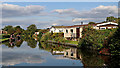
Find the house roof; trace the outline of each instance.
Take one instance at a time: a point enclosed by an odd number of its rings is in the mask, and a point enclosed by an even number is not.
[[[109,24],[118,25],[116,22],[99,22],[101,23],[92,24],[88,24],[78,25],[66,26],[52,26],[51,29],[52,27],[57,28],[71,28],[74,27],[72,28],[77,27],[90,26],[88,25],[93,26],[100,26]]]
[[[113,22],[107,22],[105,23],[97,23],[96,26],[101,26],[110,24],[115,25],[119,25],[117,23]]]
[[[68,26],[53,26],[51,27],[58,28],[64,28]]]
[[[78,27],[89,26],[89,25],[92,26],[98,26],[105,25],[109,24],[118,25],[117,23],[113,22],[108,22],[104,23],[106,22],[100,22],[102,23],[90,24],[79,25],[67,26],[65,27],[67,28]]]
[[[88,26],[90,24],[85,24],[83,25],[79,25],[67,26],[66,28],[78,27]],[[95,26],[97,24],[91,24],[91,26]]]

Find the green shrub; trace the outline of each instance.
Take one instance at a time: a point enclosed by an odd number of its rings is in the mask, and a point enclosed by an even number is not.
[[[106,46],[107,41],[105,41],[109,38],[108,37],[113,35],[116,30],[117,29],[113,29],[109,30],[110,29],[102,30],[97,30],[90,28],[92,27],[86,27],[88,28],[83,28],[83,32],[82,33],[83,37],[79,42],[79,43],[78,47],[82,47],[91,46],[97,49],[99,49],[103,47],[104,46]]]

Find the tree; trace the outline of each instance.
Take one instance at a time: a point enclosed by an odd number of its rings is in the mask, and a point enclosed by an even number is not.
[[[8,29],[7,33],[10,34],[15,33],[15,32],[14,28],[9,28],[11,29]]]
[[[6,26],[2,29],[6,31],[7,31],[12,28],[14,28],[12,26],[8,25],[9,26]]]
[[[108,17],[106,19],[107,22],[114,22],[116,18],[115,18],[112,16]]]
[[[23,29],[19,26],[16,26],[15,28],[14,26],[15,32],[16,33],[18,34],[23,32],[25,30]]]
[[[111,36],[108,38],[108,43],[109,49],[110,47],[111,54],[118,55],[119,55],[120,51],[120,19],[118,23],[119,24],[117,29],[115,33]]]
[[[7,31],[8,34],[11,34],[15,32],[14,28],[12,28],[14,27],[9,25],[7,26],[6,26],[2,29],[6,31]]]
[[[87,24],[95,24],[95,22],[90,22]]]
[[[36,25],[34,24],[33,24],[28,27],[27,28],[27,34],[31,36],[34,34],[37,29]]]

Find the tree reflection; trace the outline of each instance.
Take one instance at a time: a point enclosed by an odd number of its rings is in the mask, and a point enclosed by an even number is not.
[[[16,47],[20,47],[23,42],[23,40],[21,39],[19,40],[6,42],[2,44],[4,44],[10,48],[14,48],[16,45]]]
[[[32,48],[36,48],[37,44],[37,42],[34,38],[30,37],[25,37],[24,40],[28,43],[26,44]]]
[[[58,51],[60,53],[57,55],[61,55],[60,51],[61,52],[66,48],[62,45],[54,44],[49,43],[39,42],[39,46],[38,44],[39,48],[39,49],[43,49],[47,51],[51,52],[52,55],[54,51],[55,52]],[[55,53],[54,55],[56,55]],[[63,55],[63,54],[62,53],[62,55]]]
[[[83,49],[78,49],[78,58],[82,57],[81,58],[81,60],[85,67],[88,66],[105,66],[109,67],[114,68],[119,65],[120,65],[118,58],[119,60],[120,58],[119,56],[108,56],[100,55],[96,52],[98,51],[91,50],[85,49],[87,50]]]
[[[23,41],[24,40],[17,40],[16,42],[16,46],[19,47],[22,45]]]
[[[83,49],[81,50],[80,48],[78,51],[78,56],[79,58],[81,55],[81,59],[85,67],[86,66],[104,66],[104,61],[101,57],[100,59],[100,55],[99,55],[94,51],[90,50],[92,51]]]
[[[119,61],[120,57],[118,56],[109,56],[99,55],[97,52],[97,51],[85,49],[80,49],[71,47],[67,47],[63,45],[54,44],[50,43],[39,42],[38,47],[39,45],[39,49],[43,49],[47,51],[51,52],[52,55],[63,55],[64,53],[64,57],[66,57],[72,59],[76,59],[81,60],[81,61],[84,65],[84,67],[91,66],[106,66],[110,67],[115,68],[115,66],[120,65]],[[32,48],[36,48],[37,44],[37,40],[36,42],[33,38],[29,37],[24,37],[26,38],[22,38],[25,40],[19,39],[21,40],[17,40],[14,42],[7,42],[2,44],[4,44],[10,48],[14,48],[16,45],[16,47],[20,47],[24,40],[25,41],[26,41],[28,46],[30,46]]]

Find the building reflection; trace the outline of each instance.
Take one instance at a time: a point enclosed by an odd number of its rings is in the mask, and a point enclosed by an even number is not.
[[[64,55],[64,51],[52,51],[52,55]]]
[[[66,47],[65,45],[65,47],[61,45],[53,44],[43,44],[45,45],[41,44],[41,48],[42,48],[50,52],[51,52],[52,55],[63,55],[64,58],[74,59],[75,60],[79,60],[83,63],[84,67],[93,66],[110,66],[111,64],[110,63],[111,57],[109,56],[100,55],[96,52],[98,51],[85,49],[80,49],[72,47]]]
[[[64,52],[64,57],[72,58],[77,59],[77,48],[71,48],[69,49],[65,49]]]
[[[119,61],[118,59],[120,58],[117,56],[113,56],[115,57],[109,56],[99,55],[97,52],[97,51],[85,49],[80,49],[72,47],[68,47],[61,45],[54,44],[50,44],[42,42],[39,42],[38,47],[39,45],[39,49],[43,49],[47,51],[51,52],[52,55],[63,55],[64,58],[68,58],[72,59],[79,60],[83,63],[84,67],[91,66],[111,66],[114,68],[114,67],[120,63],[118,63]],[[10,42],[6,43],[5,44],[5,45],[12,48],[16,46],[16,47],[20,47],[23,42],[23,40],[19,40],[17,41],[12,43],[11,41],[12,44],[8,43]],[[28,40],[24,40],[28,43],[26,44],[32,48],[36,48],[37,44],[37,40],[36,42],[34,39],[30,39]],[[115,66],[112,66],[113,64]]]
[[[84,67],[93,66],[109,66],[110,62],[110,58],[112,58],[110,56],[106,56],[100,55],[95,51],[91,50],[80,49],[74,48],[70,48],[68,49],[64,49],[64,57],[66,57],[72,59],[81,60],[81,61],[84,65]]]

